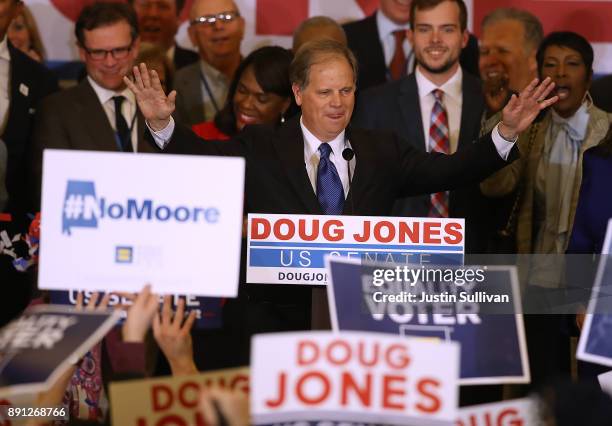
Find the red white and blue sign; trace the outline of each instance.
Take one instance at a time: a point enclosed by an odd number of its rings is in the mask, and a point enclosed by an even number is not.
[[[346,216],[314,215],[271,215],[249,214],[248,223],[247,283],[323,285],[328,282],[325,267],[325,256],[340,257],[380,263],[407,264],[433,264],[462,265],[464,258],[464,219]]]

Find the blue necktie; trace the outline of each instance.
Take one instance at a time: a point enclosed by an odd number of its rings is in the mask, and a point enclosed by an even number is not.
[[[344,203],[344,193],[343,186],[336,168],[329,157],[332,150],[328,143],[321,143],[318,149],[320,153],[320,159],[317,174],[317,196],[324,214],[331,215],[341,215]]]

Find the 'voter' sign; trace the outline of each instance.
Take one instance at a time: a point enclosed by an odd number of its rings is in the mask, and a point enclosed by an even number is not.
[[[462,264],[464,257],[464,219],[374,217],[314,215],[259,215],[249,214],[248,225],[247,283],[323,285],[328,282],[324,259],[327,255],[362,260],[368,262],[407,264]]]

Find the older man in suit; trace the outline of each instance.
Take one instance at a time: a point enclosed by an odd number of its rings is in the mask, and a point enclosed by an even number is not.
[[[186,125],[192,125],[212,120],[216,114],[224,105],[232,78],[242,59],[240,49],[244,33],[245,22],[233,0],[195,0],[192,5],[190,15],[189,35],[192,41],[198,48],[200,56],[200,61],[184,68],[176,73],[173,86],[179,95],[177,99],[175,115],[178,121]]]
[[[349,46],[358,59],[360,73],[358,87],[360,91],[384,84],[389,81],[395,81],[412,72],[415,63],[412,48],[406,35],[410,25],[410,18],[411,0],[381,0],[379,9],[371,15],[361,20],[349,23],[344,26]],[[478,41],[473,35],[469,35],[468,41],[461,53],[460,61],[464,70],[474,75],[478,75]]]
[[[11,45],[6,36],[7,29],[14,16],[19,15],[22,4],[19,0],[8,0],[0,4],[0,143],[5,154],[5,166],[0,172],[0,191],[5,194],[0,196],[5,201],[0,203],[0,214],[4,211],[12,213],[15,220],[21,220],[27,210],[27,161],[26,157],[29,147],[35,112],[40,100],[57,89],[57,81],[50,71]]]
[[[544,100],[553,87],[548,80],[536,88],[536,80],[517,97],[513,97],[504,111],[503,121],[477,143],[452,155],[423,152],[402,141],[392,133],[348,128],[355,100],[356,60],[348,48],[333,40],[321,40],[306,44],[300,49],[291,65],[290,76],[296,101],[303,114],[279,127],[249,126],[231,142],[205,143],[181,126],[176,126],[170,115],[174,108],[175,92],[166,97],[154,73],[150,74],[144,65],[135,70],[135,82],[125,81],[135,93],[156,142],[170,152],[244,156],[247,164],[246,175],[245,208],[247,212],[287,214],[347,214],[380,216],[389,215],[396,197],[441,191],[475,182],[505,165],[518,133],[528,126],[542,108],[555,102],[556,98]],[[255,332],[310,329],[311,290],[308,286],[247,285],[243,294],[247,296],[244,325],[248,328],[247,335]],[[349,147],[354,153],[353,158],[345,159],[341,153]],[[349,181],[348,170],[353,178]]]
[[[468,147],[478,139],[484,102],[481,85],[477,78],[465,72],[460,65],[459,58],[461,50],[467,43],[467,10],[463,0],[413,0],[409,36],[417,64],[415,73],[389,84],[367,90],[361,94],[352,122],[359,127],[393,131],[419,151],[437,151],[449,154]],[[483,248],[477,230],[483,212],[474,207],[479,198],[477,184],[446,193],[404,198],[396,203],[393,213],[398,216],[428,217],[427,216],[467,218],[466,248],[469,252],[482,253]]]
[[[49,97],[41,104],[33,137],[33,156],[31,160],[32,173],[35,178],[33,191],[36,197],[33,201],[39,200],[43,150],[47,148],[106,151],[141,152],[157,152],[158,148],[147,143],[143,137],[145,122],[138,109],[134,95],[124,84],[123,79],[130,71],[138,52],[140,41],[138,35],[136,16],[132,8],[126,4],[112,3],[97,3],[84,8],[77,21],[75,30],[80,56],[86,65],[87,77],[77,86]]]
[[[161,47],[167,51],[168,58],[172,61],[176,70],[195,63],[199,60],[198,54],[191,50],[185,49],[176,44],[175,39],[180,23],[180,15],[185,5],[185,0],[130,0],[137,14],[140,34],[143,42],[153,43]]]

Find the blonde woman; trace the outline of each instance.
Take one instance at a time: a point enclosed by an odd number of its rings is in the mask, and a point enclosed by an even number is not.
[[[8,38],[13,46],[19,49],[38,62],[43,62],[45,58],[45,51],[36,22],[31,12],[27,6],[23,5],[21,13],[14,18],[9,27],[7,33]]]

